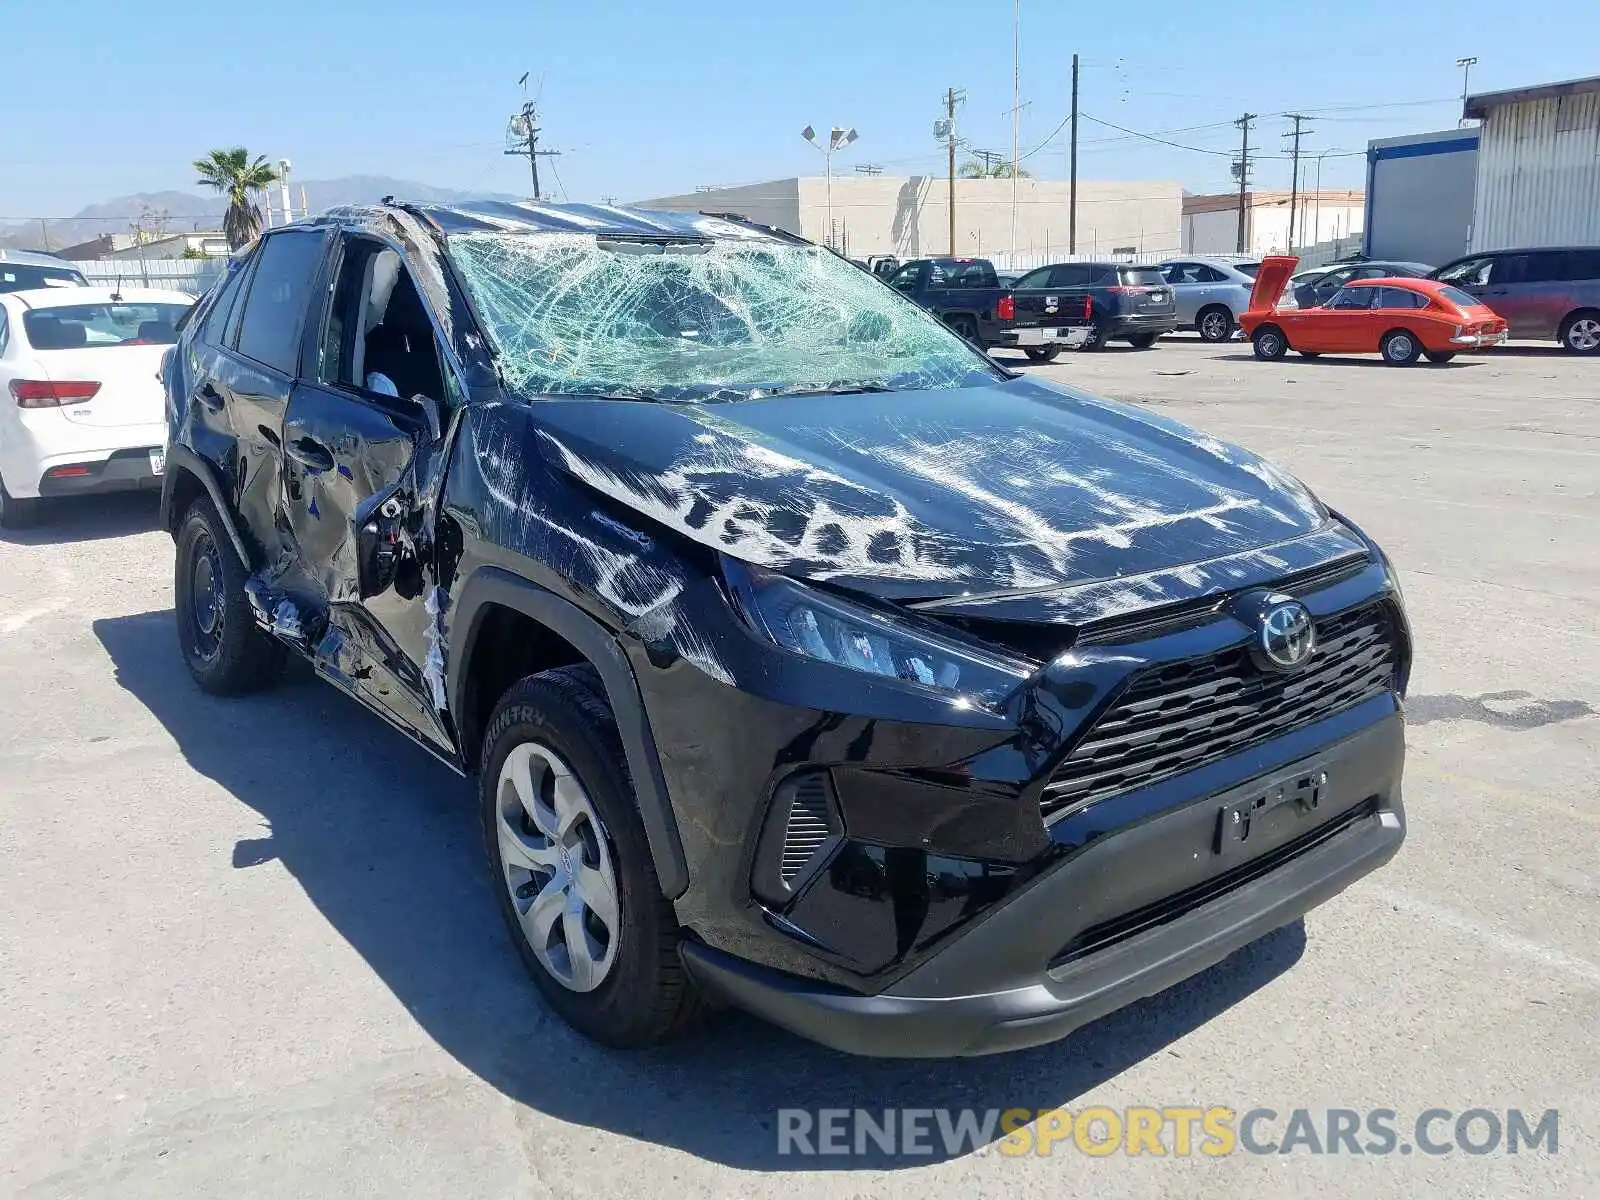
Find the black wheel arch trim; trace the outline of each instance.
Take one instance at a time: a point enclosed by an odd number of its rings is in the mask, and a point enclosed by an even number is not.
[[[181,444],[174,444],[168,447],[162,484],[160,516],[164,528],[175,535],[177,523],[184,514],[173,511],[175,488],[180,472],[194,476],[207,492],[235,550],[247,571],[253,569],[254,559],[240,533],[230,504],[226,500],[212,468],[190,448]]]
[[[663,895],[673,901],[687,891],[689,880],[687,864],[650,726],[632,667],[614,635],[572,603],[500,567],[487,565],[476,568],[460,587],[452,609],[452,651],[447,684],[451,712],[460,712],[467,685],[466,673],[486,609],[493,604],[518,612],[551,630],[580,651],[599,672],[616,720],[636,793],[639,810]]]

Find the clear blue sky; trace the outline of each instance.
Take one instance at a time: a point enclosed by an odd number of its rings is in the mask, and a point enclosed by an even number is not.
[[[9,76],[0,135],[0,219],[63,215],[116,194],[193,186],[189,161],[212,146],[235,145],[290,160],[301,179],[377,173],[458,188],[526,192],[526,162],[501,155],[506,118],[519,101],[518,75],[541,81],[546,145],[559,150],[557,187],[574,199],[639,197],[820,171],[820,158],[797,134],[804,125],[856,124],[862,138],[835,166],[879,162],[892,174],[943,170],[931,129],[947,85],[967,88],[961,131],[978,147],[1010,150],[1012,0],[870,0],[629,2],[273,0],[241,6],[168,0],[152,8],[104,0],[9,5],[5,23]],[[1303,149],[1363,150],[1368,138],[1454,125],[1461,82],[1455,58],[1475,54],[1474,92],[1600,73],[1600,39],[1574,25],[1572,6],[1522,3],[1448,6],[1353,0],[1323,6],[1155,0],[1118,6],[1070,0],[1022,0],[1022,147],[1036,147],[1068,112],[1070,54],[1083,56],[1082,111],[1137,131],[1162,132],[1181,144],[1229,152],[1238,138],[1229,121],[1243,111],[1320,113]],[[1085,179],[1178,179],[1195,191],[1226,190],[1229,157],[1157,146],[1084,121],[1079,166]],[[1039,176],[1066,177],[1066,133],[1027,161]],[[1361,185],[1361,159],[1326,159],[1323,186]],[[1280,152],[1283,119],[1264,116],[1255,141]],[[1287,162],[1262,162],[1257,186],[1288,186]]]

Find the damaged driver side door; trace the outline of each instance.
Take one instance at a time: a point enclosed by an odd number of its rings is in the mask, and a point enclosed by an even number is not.
[[[295,384],[283,424],[284,510],[299,562],[298,597],[319,620],[307,630],[318,671],[449,756],[455,748],[443,711],[442,671],[427,666],[439,629],[427,597],[434,580],[425,530],[424,496],[440,445],[441,360],[432,324],[398,252],[378,240],[346,233],[332,258],[319,312],[310,318],[317,335],[313,373]]]

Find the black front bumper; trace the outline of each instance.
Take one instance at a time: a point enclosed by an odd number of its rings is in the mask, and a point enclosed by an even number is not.
[[[1318,905],[1393,857],[1405,835],[1399,784],[1404,753],[1403,718],[1394,713],[1313,754],[1120,832],[1093,840],[949,942],[941,950],[879,995],[865,995],[761,967],[697,943],[685,943],[682,953],[693,976],[708,991],[826,1046],[863,1055],[906,1057],[977,1055],[1040,1045],[1197,973]],[[1330,781],[1315,807],[1266,834],[1247,854],[1223,838],[1227,815],[1257,794],[1270,793],[1285,781],[1321,773]],[[1210,855],[1208,877],[1110,922],[1095,910],[1109,882],[1149,873],[1151,863],[1172,859],[1175,852]]]

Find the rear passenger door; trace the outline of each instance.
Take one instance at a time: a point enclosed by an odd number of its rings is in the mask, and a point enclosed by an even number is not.
[[[1511,336],[1521,338],[1554,339],[1559,325],[1569,308],[1571,285],[1567,277],[1566,253],[1561,251],[1532,251],[1497,256],[1490,272],[1487,289],[1483,293],[1484,301],[1509,323]]]
[[[264,557],[249,567],[264,572],[284,563],[287,547],[278,515],[281,498],[282,427],[301,351],[304,313],[327,248],[323,230],[288,229],[266,235],[245,267],[234,274],[210,308],[192,348],[184,379],[189,391],[188,437],[195,451],[210,463],[229,501]]]

